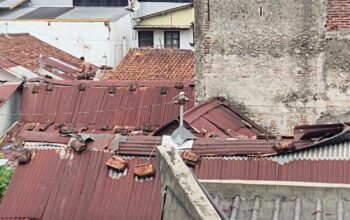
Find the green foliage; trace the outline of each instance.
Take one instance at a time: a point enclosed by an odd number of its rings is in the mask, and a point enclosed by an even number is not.
[[[10,182],[10,181],[13,171],[9,169],[4,166],[0,166],[0,201],[3,196]],[[3,156],[0,152],[0,159],[4,157]]]

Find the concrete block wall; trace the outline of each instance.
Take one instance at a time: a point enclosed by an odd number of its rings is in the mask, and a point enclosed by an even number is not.
[[[265,0],[195,0],[195,30],[196,56],[197,94],[199,100],[215,96],[223,96],[233,103],[237,105],[250,117],[274,133],[290,133],[295,125],[315,123],[324,117],[334,114],[341,114],[347,112],[350,105],[349,97],[350,91],[348,78],[350,62],[346,58],[350,52],[349,44],[350,36],[347,32],[336,33],[327,31],[327,1],[299,0],[292,1],[284,0],[269,1]]]

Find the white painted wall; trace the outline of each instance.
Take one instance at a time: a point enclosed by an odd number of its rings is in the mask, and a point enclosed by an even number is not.
[[[0,137],[4,135],[6,132],[12,125],[15,122],[19,119],[19,114],[20,96],[20,92],[17,90],[5,104],[0,107]]]
[[[96,65],[107,65],[115,67],[126,52],[130,44],[130,40],[132,35],[132,29],[129,15],[126,15],[117,21],[109,24],[109,28],[104,22],[52,22],[48,23],[47,21],[7,21],[7,33],[29,33],[39,39],[73,55],[77,57],[85,56],[86,60]],[[6,27],[5,22],[0,22],[0,33],[6,32]]]
[[[191,28],[187,30],[180,30],[180,49],[189,49],[193,50],[194,48],[190,46],[190,43],[193,43],[193,29]],[[164,48],[164,30],[155,30],[154,33],[154,47],[157,48]]]
[[[31,0],[31,1],[30,5],[36,7],[55,6],[73,6],[73,0]]]

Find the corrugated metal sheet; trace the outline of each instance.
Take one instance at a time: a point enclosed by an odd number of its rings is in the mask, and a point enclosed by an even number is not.
[[[44,150],[36,152],[32,160],[29,164],[18,166],[7,191],[0,205],[0,219],[19,218],[58,219],[160,219],[161,211],[160,181],[157,172],[155,179],[142,182],[135,181],[133,174],[133,168],[135,164],[145,163],[145,159],[125,158],[129,164],[128,172],[118,177],[109,172],[105,163],[111,154],[98,151],[86,151],[80,155],[64,156],[61,151]],[[216,158],[212,159],[202,158],[194,171],[195,175],[201,179],[225,179],[258,180],[292,181],[305,182],[341,183],[350,184],[350,173],[345,171],[350,169],[350,161],[295,161],[282,165],[269,160],[258,159]],[[150,160],[154,165],[156,161]]]
[[[55,18],[60,19],[107,19],[113,21],[115,21],[121,18],[127,14],[128,14],[128,11],[123,7],[74,7],[73,9]]]
[[[271,157],[269,158],[272,160],[280,163],[284,163],[295,160],[350,160],[350,141],[349,143],[348,141],[343,143],[314,148],[302,150],[302,151],[291,152],[291,153],[279,155]]]
[[[79,67],[64,61],[57,58],[44,56],[45,57],[40,58],[40,61],[47,66],[51,68],[58,68],[56,69],[63,71],[61,72],[72,74],[72,73],[76,73],[80,71],[80,69]]]
[[[74,155],[72,159],[60,159],[60,151],[45,150],[47,151],[37,151],[30,164],[18,166],[15,173],[12,178],[10,186],[0,205],[0,219],[7,219],[11,218],[50,219],[50,220],[59,219],[160,219],[161,207],[160,183],[157,173],[155,179],[141,182],[134,179],[133,168],[136,164],[145,163],[145,159],[127,159],[130,168],[123,177],[112,179],[105,163],[111,154],[100,152],[87,151],[80,155]],[[155,166],[155,161],[151,161]]]
[[[22,84],[17,82],[15,83],[6,83],[0,84],[0,106],[2,106],[12,95],[19,87]]]
[[[0,56],[0,67],[1,69],[14,67],[18,66],[18,64],[9,59],[5,58]]]
[[[205,136],[212,135],[222,137],[246,137],[250,138],[262,134],[269,134],[267,130],[264,129],[252,121],[236,108],[230,105],[227,101],[222,101],[218,98],[212,98],[189,110],[185,112],[184,119],[185,123],[196,133]],[[155,133],[155,135],[161,135],[164,133],[169,133],[169,129],[173,129],[173,126],[170,124],[159,129]]]
[[[333,160],[324,160],[316,161],[304,160],[292,161],[284,164],[280,164],[271,160],[261,159],[223,158],[215,158],[213,159],[201,159],[194,172],[197,177],[201,179],[228,179],[251,180],[287,181],[308,182],[335,183],[339,183],[350,184],[350,173],[346,171],[350,170],[350,160],[343,161]]]
[[[27,122],[32,122],[45,123],[49,122],[70,124],[75,125],[83,125],[91,129],[100,129],[104,126],[111,134],[116,126],[127,127],[136,127],[149,126],[152,128],[157,128],[179,116],[179,106],[174,104],[173,98],[178,95],[180,91],[184,91],[190,99],[194,99],[194,90],[188,84],[181,90],[175,88],[176,82],[158,82],[102,81],[98,82],[84,81],[53,81],[47,80],[53,84],[53,91],[46,91],[47,83],[30,83],[23,91],[21,106],[22,117],[20,121]],[[161,87],[167,86],[168,90],[166,95],[161,95]],[[136,91],[129,91],[129,87],[136,82],[137,86]],[[185,109],[193,108],[193,102],[190,102],[185,105]],[[115,94],[109,94],[109,88],[115,86]],[[84,84],[85,88],[82,92],[78,90],[80,84]],[[33,88],[39,85],[39,92],[33,93]]]

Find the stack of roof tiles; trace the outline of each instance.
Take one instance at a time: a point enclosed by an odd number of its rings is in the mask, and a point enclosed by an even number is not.
[[[193,51],[189,50],[163,49],[141,48],[132,48],[128,53],[115,70],[108,72],[104,77],[105,80],[166,80],[189,81],[194,79],[194,55]]]

